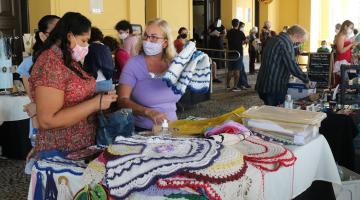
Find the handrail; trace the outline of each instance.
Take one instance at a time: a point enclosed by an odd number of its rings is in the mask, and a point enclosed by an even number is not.
[[[217,60],[226,62],[227,61],[236,61],[241,57],[240,52],[239,52],[236,50],[232,50],[222,49],[224,50],[218,49],[202,48],[197,48],[197,50],[206,51],[207,51],[224,52],[225,54],[225,58],[210,57],[209,55],[209,57],[213,60]],[[227,54],[230,53],[236,53],[237,55],[237,57],[235,58],[227,58]]]

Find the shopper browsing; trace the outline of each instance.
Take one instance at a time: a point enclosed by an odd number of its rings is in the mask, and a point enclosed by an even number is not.
[[[293,75],[301,80],[306,84],[308,84],[309,80],[306,74],[300,69],[295,60],[294,43],[303,43],[307,38],[306,30],[300,26],[296,25],[290,27],[286,33],[281,33],[277,36],[268,40],[267,44],[263,50],[261,64],[255,88],[258,93],[260,98],[263,100],[265,105],[277,106],[284,102],[287,91],[287,86],[289,81],[290,75]]]

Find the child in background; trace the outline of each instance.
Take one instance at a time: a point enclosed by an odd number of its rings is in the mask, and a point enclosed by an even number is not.
[[[327,47],[327,43],[324,39],[322,42],[321,40],[321,48],[320,46],[317,50],[317,53],[330,53],[330,49]]]

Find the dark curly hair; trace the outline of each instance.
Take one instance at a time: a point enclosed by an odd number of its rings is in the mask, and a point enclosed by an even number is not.
[[[132,26],[131,26],[130,22],[125,20],[122,20],[118,22],[115,26],[115,30],[119,31],[120,30],[129,30],[129,33],[132,34],[133,32]]]
[[[39,52],[34,55],[34,64],[41,53],[49,49],[54,45],[58,45],[61,50],[63,55],[62,57],[65,66],[75,73],[81,78],[84,79],[82,73],[72,65],[72,53],[69,47],[70,42],[67,36],[69,32],[76,36],[81,35],[90,31],[91,27],[91,21],[80,13],[72,12],[67,12],[57,23],[55,27],[45,42],[44,46]]]
[[[104,38],[104,36],[102,32],[99,28],[95,27],[92,27],[91,30],[91,36],[89,40],[89,43],[96,41],[98,41],[102,42]]]
[[[119,48],[120,44],[115,38],[110,36],[106,36],[105,38],[104,36],[103,43],[103,44],[108,46],[110,48],[111,52],[113,52]]]

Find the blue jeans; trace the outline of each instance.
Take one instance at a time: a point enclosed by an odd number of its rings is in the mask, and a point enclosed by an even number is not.
[[[237,85],[239,88],[243,86],[247,86],[249,85],[248,83],[247,76],[245,71],[245,67],[243,61],[243,56],[242,56],[239,58],[240,62],[239,60],[240,64],[240,74],[239,81]]]
[[[111,80],[107,80],[96,82],[96,93],[111,91],[112,89],[112,80],[110,79]]]
[[[279,93],[281,92],[275,93],[264,93],[258,92],[260,99],[262,99],[265,105],[273,106],[277,106],[283,104],[285,100],[286,93]]]

